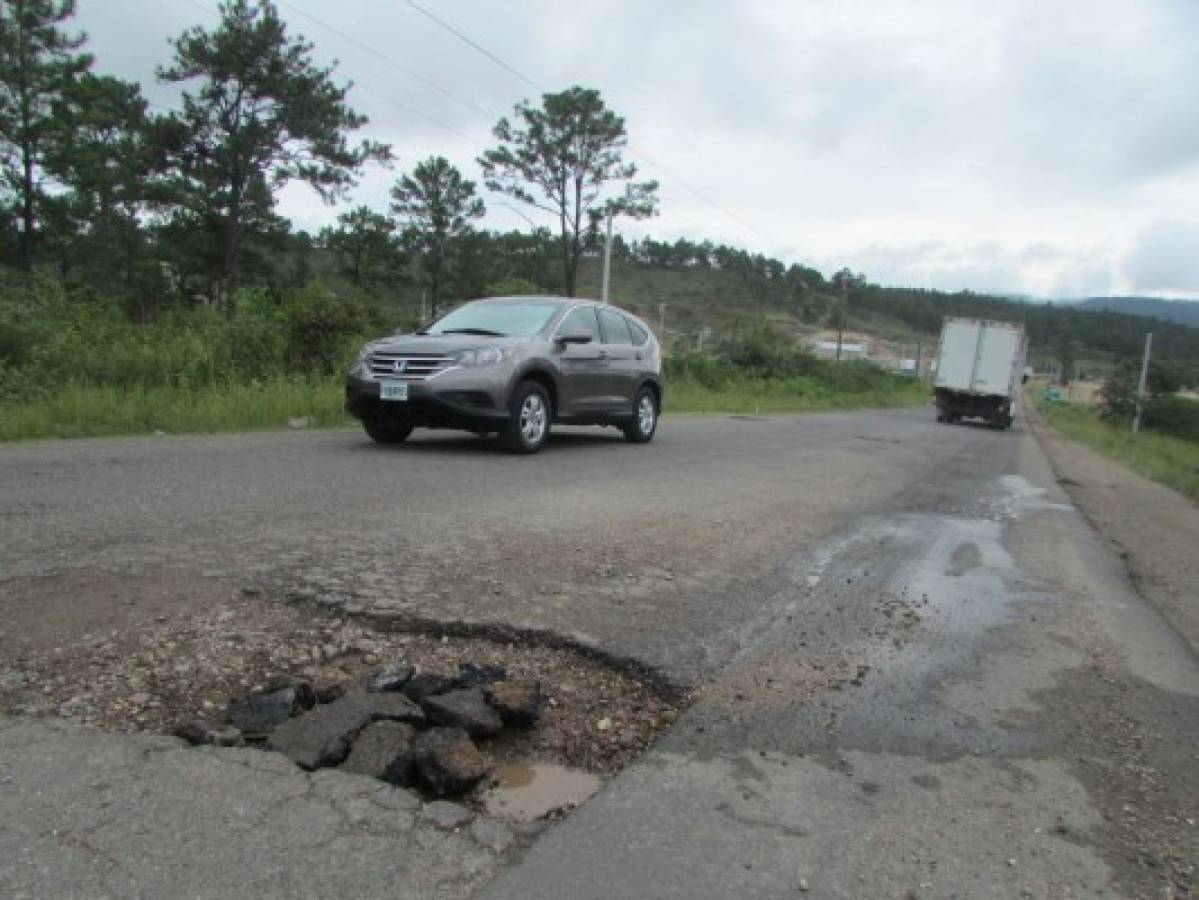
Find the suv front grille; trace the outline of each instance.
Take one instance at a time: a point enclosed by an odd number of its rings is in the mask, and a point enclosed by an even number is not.
[[[454,362],[453,357],[442,354],[384,353],[370,354],[370,371],[373,376],[414,381],[424,380],[452,366]]]

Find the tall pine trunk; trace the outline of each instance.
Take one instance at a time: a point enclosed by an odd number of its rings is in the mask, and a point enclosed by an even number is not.
[[[110,284],[111,276],[111,226],[112,204],[107,190],[100,190],[99,195],[97,233],[99,248],[99,263],[97,271],[97,281],[99,289],[103,292],[107,292]]]
[[[232,193],[229,210],[225,224],[225,231],[222,250],[221,288],[220,307],[226,314],[232,314],[234,299],[240,283],[240,258],[242,231],[241,212],[241,187],[235,184]]]
[[[576,294],[576,269],[570,250],[569,238],[564,228],[562,235],[561,242],[563,258],[565,291],[566,297],[574,297]]]
[[[33,232],[35,219],[34,206],[33,151],[29,143],[23,143],[21,148],[23,169],[22,174],[22,198],[21,207],[22,229],[19,262],[20,270],[30,274],[33,270],[34,251],[33,246]]]

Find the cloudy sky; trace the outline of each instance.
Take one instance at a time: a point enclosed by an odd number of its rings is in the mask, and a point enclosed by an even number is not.
[[[596,87],[627,123],[635,158],[646,175],[660,180],[661,216],[646,223],[617,223],[625,235],[719,240],[831,271],[846,265],[882,283],[1061,297],[1139,292],[1199,298],[1199,5],[1193,0],[749,0],[417,0],[521,74],[507,71],[401,0],[278,0],[290,28],[314,41],[319,61],[338,61],[338,77],[355,82],[351,105],[371,118],[362,134],[392,144],[401,170],[434,153],[445,155],[478,180],[476,156],[490,144],[490,129],[517,101],[574,84]],[[88,33],[99,71],[142,81],[151,100],[170,107],[175,94],[154,82],[154,68],[169,59],[168,39],[190,25],[216,23],[214,0],[78,0],[78,22]],[[299,227],[318,228],[337,215],[306,188],[290,186],[279,209]],[[352,199],[384,211],[395,171],[375,169],[364,176]],[[528,228],[524,218],[489,194],[487,226]]]

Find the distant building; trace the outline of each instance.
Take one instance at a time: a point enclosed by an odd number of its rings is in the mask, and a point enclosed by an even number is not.
[[[870,335],[846,332],[841,336],[840,347],[840,358],[853,358],[864,359],[870,357],[872,344]],[[808,345],[810,350],[820,358],[836,358],[838,350],[837,332],[825,331],[812,336]]]
[[[843,358],[848,357],[866,358],[869,354],[869,348],[866,343],[842,342],[840,346],[840,354]],[[819,341],[811,345],[811,349],[819,356],[835,357],[837,353],[837,342]]]

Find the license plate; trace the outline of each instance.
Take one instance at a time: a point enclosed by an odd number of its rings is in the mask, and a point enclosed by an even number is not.
[[[407,401],[409,385],[403,382],[382,382],[380,385],[380,399],[386,401]]]

